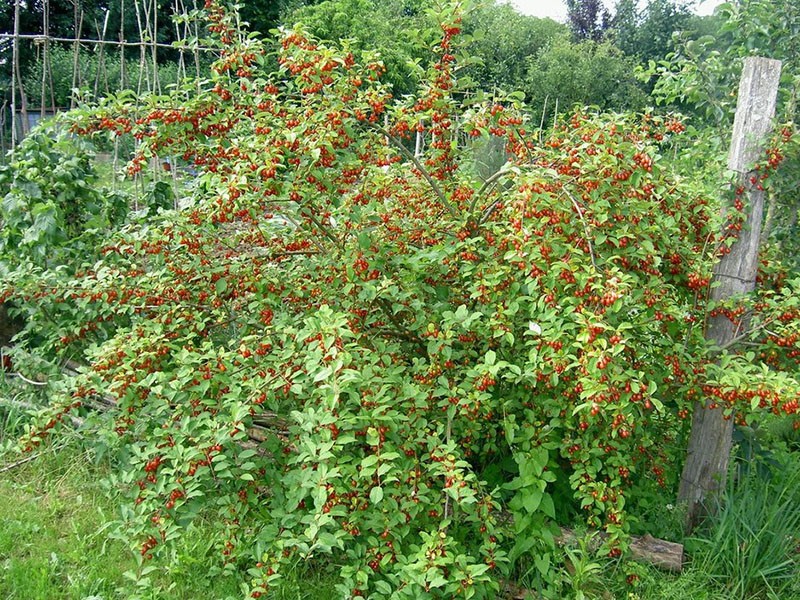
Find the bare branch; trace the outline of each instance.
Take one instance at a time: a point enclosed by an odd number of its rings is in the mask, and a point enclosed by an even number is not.
[[[469,207],[469,214],[472,215],[476,208],[480,200],[489,189],[503,177],[507,175],[513,175],[514,171],[507,169],[501,169],[485,180],[483,184],[476,194]]]
[[[40,381],[36,381],[29,379],[20,373],[16,372],[12,374],[17,377],[26,383],[36,386],[46,386],[48,382],[44,381],[44,382]]]
[[[7,472],[34,460],[40,456],[37,452],[36,454],[32,454],[22,459],[0,468],[0,473]]]
[[[412,162],[417,170],[421,173],[437,196],[442,204],[447,209],[451,216],[457,217],[458,213],[448,200],[440,187],[420,162],[416,156],[404,147],[403,143],[381,126],[373,123],[371,126],[381,132],[406,158]]]
[[[591,235],[586,221],[584,218],[583,213],[578,203],[572,195],[564,188],[562,188],[562,192],[570,199],[583,225],[585,233],[585,237],[589,250],[591,261],[595,271],[598,270],[595,258],[593,247],[591,240]]]
[[[762,330],[774,337],[778,335],[766,329],[768,325],[776,320],[778,317],[771,317],[755,327],[735,336],[722,345],[715,349],[714,353],[720,353],[744,340],[752,334]],[[740,330],[737,327],[737,332]]]

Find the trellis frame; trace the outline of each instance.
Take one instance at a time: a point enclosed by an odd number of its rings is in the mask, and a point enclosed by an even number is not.
[[[2,115],[10,107],[11,117],[10,147],[14,148],[29,131],[29,104],[20,67],[20,48],[23,43],[35,43],[42,65],[39,109],[41,118],[45,117],[48,109],[54,113],[66,107],[56,106],[51,59],[51,44],[71,44],[73,49],[72,87],[79,88],[86,83],[80,71],[80,52],[83,47],[92,47],[98,50],[98,67],[92,87],[96,97],[101,90],[101,79],[105,79],[106,92],[110,91],[104,59],[113,52],[106,52],[107,46],[117,50],[120,62],[120,88],[126,88],[126,59],[126,50],[139,49],[139,77],[135,89],[138,94],[162,91],[158,68],[158,49],[179,50],[178,73],[182,77],[187,75],[186,54],[191,53],[194,65],[194,75],[199,79],[201,72],[200,53],[218,50],[201,46],[199,42],[200,31],[196,20],[189,19],[190,14],[198,11],[197,0],[172,0],[170,7],[172,14],[184,17],[182,24],[175,21],[175,34],[178,42],[173,45],[157,41],[159,0],[119,0],[120,26],[116,39],[110,39],[108,28],[110,10],[106,12],[102,27],[99,22],[94,23],[95,37],[84,36],[85,16],[80,0],[73,0],[73,17],[75,37],[50,36],[50,0],[43,0],[42,33],[27,33],[20,30],[20,14],[23,0],[14,0],[14,24],[12,33],[0,33],[0,40],[12,39],[11,101],[2,105]],[[125,30],[125,19],[132,11],[136,16],[138,40],[127,40]],[[4,155],[6,150],[5,119],[0,119],[4,123],[0,127]],[[69,108],[76,107],[76,97],[72,95]]]

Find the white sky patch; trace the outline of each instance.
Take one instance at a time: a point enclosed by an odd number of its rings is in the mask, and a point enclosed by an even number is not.
[[[522,13],[528,15],[539,17],[549,17],[561,22],[566,22],[567,9],[565,0],[508,0]],[[712,14],[714,9],[717,5],[721,4],[723,0],[704,0],[701,2],[697,2],[694,9],[695,13],[701,15],[708,15]],[[606,6],[613,14],[614,0],[603,0]],[[640,0],[640,4],[646,4],[644,0]]]

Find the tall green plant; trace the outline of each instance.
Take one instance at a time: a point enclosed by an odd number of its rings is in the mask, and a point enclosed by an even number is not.
[[[731,481],[726,492],[719,499],[719,508],[715,517],[711,519],[709,536],[694,539],[693,543],[697,549],[694,560],[696,567],[706,573],[722,588],[730,599],[744,599],[760,597],[787,598],[800,592],[797,582],[800,577],[800,563],[797,556],[797,544],[800,532],[800,470],[794,461],[773,471],[771,478],[766,478],[754,469],[748,470],[739,481]]]
[[[465,66],[465,71],[475,82],[476,88],[488,91],[498,88],[508,92],[525,89],[525,81],[530,62],[553,41],[568,34],[568,27],[549,19],[543,19],[521,14],[511,5],[491,3],[467,14],[464,21],[465,32],[472,38],[465,48],[474,62]]]
[[[608,111],[632,111],[641,110],[649,103],[646,94],[633,74],[636,64],[635,59],[625,56],[616,46],[609,42],[584,41],[577,43],[572,42],[564,35],[555,38],[537,54],[529,59],[528,66],[522,88],[526,93],[527,99],[536,112],[544,111],[549,119],[558,106],[560,113],[571,112],[576,104],[581,106],[592,105]]]
[[[652,95],[661,103],[682,103],[726,131],[732,122],[736,99],[731,93],[736,87],[741,71],[742,59],[747,56],[759,56],[781,60],[783,64],[782,76],[777,113],[779,122],[794,120],[800,81],[800,7],[790,0],[741,0],[720,5],[716,11],[722,25],[715,36],[709,35],[697,39],[679,40],[675,52],[667,56],[665,60],[651,63],[647,75],[657,77]]]
[[[0,274],[6,275],[17,267],[29,262],[41,268],[74,265],[76,260],[86,258],[85,253],[97,243],[97,236],[112,225],[119,223],[127,212],[125,200],[118,195],[102,189],[94,167],[91,144],[72,135],[65,128],[51,122],[33,130],[11,154],[7,163],[0,166],[0,220],[2,227],[0,234]]]

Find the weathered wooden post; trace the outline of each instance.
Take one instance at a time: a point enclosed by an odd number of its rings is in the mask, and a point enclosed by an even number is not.
[[[742,231],[728,254],[723,256],[716,267],[712,280],[711,299],[716,302],[752,292],[755,288],[760,238],[764,209],[764,192],[760,188],[753,164],[761,157],[762,146],[770,131],[775,110],[781,67],[781,61],[755,57],[746,58],[740,85],[728,166],[739,175],[736,185],[744,188],[748,199]],[[733,420],[724,418],[724,407],[708,408],[707,402],[699,401],[695,406],[687,455],[680,482],[679,500],[687,503],[686,530],[691,530],[705,511],[711,509],[704,502],[725,485],[732,442]],[[738,327],[723,315],[709,318],[706,338],[722,348],[733,341],[748,324]]]

